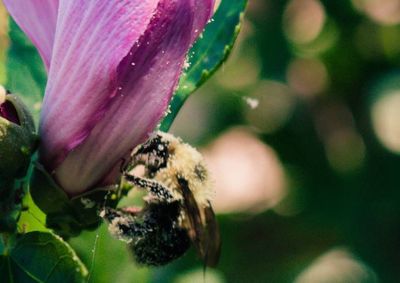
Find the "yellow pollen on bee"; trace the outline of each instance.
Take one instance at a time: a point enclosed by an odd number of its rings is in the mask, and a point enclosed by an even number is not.
[[[6,95],[7,93],[5,88],[1,85],[0,86],[0,104],[3,104],[6,100]]]
[[[182,197],[181,191],[177,179],[178,176],[185,179],[188,183],[189,187],[193,194],[197,202],[201,206],[208,206],[209,201],[213,199],[215,193],[213,183],[210,177],[208,176],[206,167],[202,155],[194,148],[178,138],[166,133],[159,132],[163,139],[169,143],[169,151],[174,153],[168,158],[168,164],[166,168],[161,168],[155,178],[156,180],[168,187],[172,189],[171,193],[173,194],[175,199],[181,199]],[[202,178],[199,178],[198,169],[202,169],[200,173],[202,172]]]

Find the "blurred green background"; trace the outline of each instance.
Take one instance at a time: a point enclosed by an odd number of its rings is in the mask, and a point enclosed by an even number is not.
[[[202,150],[213,173],[217,191],[215,203],[223,239],[223,247],[220,265],[216,270],[207,269],[205,282],[295,282],[299,283],[332,282],[400,282],[400,0],[250,0],[241,34],[231,57],[211,80],[189,99],[178,116],[171,131]],[[174,263],[162,268],[151,269],[135,266],[123,244],[111,238],[103,226],[99,232],[85,233],[80,237],[70,241],[90,270],[90,282],[204,282],[202,264],[193,251]],[[7,46],[7,25],[6,16],[2,8],[0,27],[0,61],[4,62]],[[6,81],[5,66],[3,62],[0,66],[0,82]]]

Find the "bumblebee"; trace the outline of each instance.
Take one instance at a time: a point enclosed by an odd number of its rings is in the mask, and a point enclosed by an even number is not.
[[[127,166],[123,169],[123,180],[134,187],[147,192],[143,208],[137,208],[130,207],[119,209],[105,208],[100,215],[107,221],[109,230],[115,237],[128,243],[137,262],[144,265],[157,266],[164,265],[182,256],[189,248],[192,243],[206,266],[214,267],[219,259],[221,243],[218,225],[211,204],[211,200],[214,193],[212,183],[202,157],[198,151],[178,138],[163,132],[156,132],[143,144],[138,146],[133,152]],[[143,177],[128,173],[141,164],[145,170]]]

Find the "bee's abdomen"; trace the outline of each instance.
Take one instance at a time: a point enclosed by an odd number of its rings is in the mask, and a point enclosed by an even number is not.
[[[155,231],[147,235],[147,237],[140,239],[133,245],[131,247],[136,260],[139,264],[158,266],[164,265],[182,256],[187,251],[190,246],[190,241],[186,229],[174,228],[169,231]]]
[[[150,203],[145,207],[147,222],[151,223],[152,229],[147,231],[146,236],[138,238],[131,246],[136,261],[141,264],[156,266],[164,265],[182,256],[188,249],[191,243],[186,229],[179,225],[179,219],[181,208],[181,203],[178,201],[170,203]]]

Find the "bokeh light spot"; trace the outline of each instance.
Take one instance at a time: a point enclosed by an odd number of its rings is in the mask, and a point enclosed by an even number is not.
[[[363,165],[365,160],[366,150],[365,145],[360,135],[355,131],[351,129],[345,129],[347,130],[338,131],[332,134],[326,142],[326,145],[325,145],[327,157],[330,164],[336,171],[343,173],[356,171],[358,169]]]
[[[290,118],[296,103],[295,97],[289,87],[284,84],[274,81],[265,80],[260,82],[256,88],[249,96],[258,101],[258,104],[256,108],[246,107],[245,111],[245,116],[249,124],[250,124],[259,130],[265,133],[273,133],[282,127]]]
[[[297,283],[334,283],[338,282],[349,283],[362,283],[360,282],[377,283],[379,281],[376,275],[367,265],[357,258],[345,248],[335,248],[332,250],[327,252],[318,258],[305,270],[300,274],[294,282]]]
[[[357,171],[364,163],[366,155],[366,150],[364,142],[360,134],[357,130],[354,121],[353,115],[349,108],[344,103],[337,101],[338,102],[322,103],[318,106],[315,120],[317,128],[318,134],[324,146],[327,158],[332,168],[339,173],[351,173]]]
[[[238,47],[235,48],[232,55],[231,60],[224,64],[221,71],[217,74],[216,79],[218,84],[222,87],[229,90],[236,91],[240,90],[244,90],[257,83],[260,79],[261,67],[257,50],[253,47],[248,46],[244,46],[243,49],[245,49],[245,55],[237,56],[239,51]]]
[[[308,43],[316,39],[323,29],[326,18],[325,10],[321,3],[317,0],[292,0],[286,8],[284,15],[284,27],[287,37],[295,43],[299,44],[303,44]]]
[[[283,168],[274,150],[260,141],[259,139],[248,130],[241,128],[236,128],[230,130],[218,138],[208,147],[203,152],[207,163],[212,174],[215,180],[216,192],[216,198],[214,201],[215,210],[219,213],[246,212],[260,212],[266,209],[271,208],[278,204],[286,194],[286,182]]]
[[[354,6],[359,10],[364,13],[369,17],[376,22],[380,24],[387,25],[394,25],[400,23],[400,0],[352,0]]]
[[[314,59],[305,59],[299,58],[292,61],[288,69],[287,74],[287,80],[291,88],[297,93],[305,97],[311,97],[322,92],[327,88],[329,79],[326,67],[320,60]]]
[[[393,90],[389,92],[382,95],[378,99],[373,105],[371,111],[373,127],[378,138],[383,145],[389,150],[395,153],[400,154],[400,88],[399,90]]]

